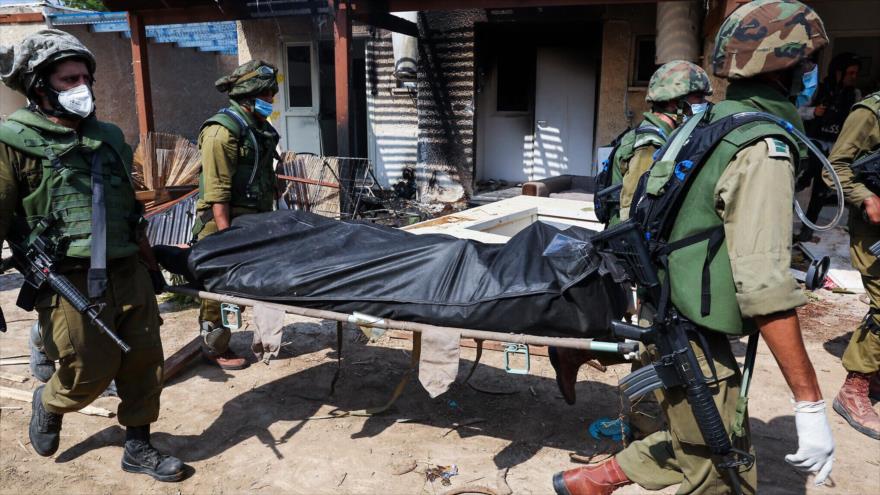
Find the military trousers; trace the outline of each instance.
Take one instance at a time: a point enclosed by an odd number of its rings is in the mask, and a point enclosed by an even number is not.
[[[101,301],[105,305],[99,316],[132,350],[125,354],[109,337],[102,333],[84,316],[79,313],[65,300],[47,289],[40,293],[36,303],[45,351],[49,358],[58,361],[58,367],[44,389],[41,397],[44,407],[50,412],[62,414],[82,409],[102,394],[114,378],[120,401],[117,413],[119,423],[125,426],[144,426],[156,421],[159,413],[164,358],[160,336],[161,318],[148,272],[135,255],[120,259],[108,260],[108,282],[105,294]],[[82,266],[62,267],[61,271],[83,294],[87,294],[87,259]]]
[[[222,328],[221,308],[221,304],[215,300],[202,299],[200,305],[199,322],[210,322],[216,328]],[[219,231],[215,221],[212,219],[203,224],[201,230],[196,233],[197,241]],[[230,223],[235,218],[242,215],[256,213],[256,211],[248,209],[235,207],[231,211]],[[228,350],[228,338],[220,338],[217,342],[226,343],[223,348],[219,348],[217,343],[210,349],[220,355]],[[227,328],[223,332],[232,333]]]
[[[650,490],[659,490],[679,483],[678,494],[728,494],[733,493],[727,472],[719,472],[714,463],[697,424],[682,387],[668,390],[657,390],[656,395],[667,422],[667,429],[652,434],[641,440],[634,442],[615,456],[627,478],[644,488]],[[714,401],[729,434],[736,416],[736,408],[742,378],[726,335],[707,331],[704,334],[717,371],[717,380],[710,381],[710,389],[713,393]],[[749,469],[740,469],[739,480],[743,494],[756,493],[757,469],[753,464]],[[754,454],[751,447],[747,414],[743,419],[744,436],[734,439],[734,447]],[[703,350],[692,339],[691,344],[705,376],[710,377],[711,373]],[[645,350],[642,357],[650,360],[651,351]]]
[[[203,322],[210,322],[216,328],[222,328],[221,308],[221,304],[216,301],[202,298],[200,306],[199,319],[200,324]],[[203,229],[197,235],[198,241],[209,235],[217,232],[218,230],[215,220],[211,220],[205,223]],[[228,350],[228,344],[223,348],[218,348],[220,345],[214,344],[212,351],[221,354]],[[229,338],[219,339],[219,342],[228,343]],[[230,330],[224,328],[223,332],[230,333]]]
[[[850,253],[853,267],[860,272],[865,290],[869,298],[870,310],[865,321],[855,330],[842,357],[842,364],[848,372],[873,373],[880,370],[880,263],[868,250],[871,245],[880,240],[880,226],[871,225],[864,221],[856,212],[851,212],[849,221],[850,237]]]

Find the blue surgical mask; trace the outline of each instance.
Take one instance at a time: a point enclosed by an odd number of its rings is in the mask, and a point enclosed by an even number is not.
[[[254,101],[254,111],[265,118],[267,118],[272,114],[273,110],[273,106],[271,102],[267,102],[261,99],[257,98]]]
[[[818,86],[818,66],[814,65],[812,69],[802,74],[802,90],[797,94],[796,101],[796,105],[799,107],[809,104]]]
[[[691,115],[696,115],[704,112],[708,109],[709,103],[707,102],[701,102],[703,103],[690,104]]]

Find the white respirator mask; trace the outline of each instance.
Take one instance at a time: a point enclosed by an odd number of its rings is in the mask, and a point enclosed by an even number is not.
[[[58,104],[61,108],[74,115],[85,118],[92,114],[95,108],[94,97],[90,86],[85,83],[74,88],[64,91],[56,92]]]

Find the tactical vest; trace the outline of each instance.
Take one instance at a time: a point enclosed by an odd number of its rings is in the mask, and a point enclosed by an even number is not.
[[[735,101],[723,101],[701,118],[701,123],[691,134],[673,161],[665,159],[655,162],[648,174],[643,177],[634,199],[635,211],[632,217],[642,225],[650,241],[659,245],[658,250],[666,259],[666,266],[660,269],[660,276],[669,281],[669,300],[682,315],[701,327],[732,335],[751,333],[756,328],[753,321],[742,316],[737,302],[735,286],[721,218],[716,211],[715,188],[724,171],[739,151],[767,137],[773,137],[787,144],[792,153],[797,153],[796,140],[779,126],[762,119],[735,119],[730,117],[741,112],[756,112],[754,108]]]
[[[84,147],[76,132],[61,134],[43,132],[27,125],[28,121],[39,117],[26,110],[19,110],[0,126],[0,141],[21,153],[40,160],[42,175],[39,185],[21,199],[21,211],[30,229],[34,229],[42,219],[49,218],[49,228],[41,233],[62,250],[59,254],[77,258],[89,258],[91,251],[91,212],[92,208],[90,151]],[[82,138],[100,142],[97,151],[102,159],[105,191],[107,259],[113,259],[133,255],[139,250],[134,237],[136,227],[141,218],[130,178],[130,164],[125,157],[130,155],[121,132],[117,127],[94,120],[83,121]]]
[[[272,210],[274,204],[275,178],[273,165],[279,138],[274,129],[269,125],[269,131],[258,131],[249,126],[245,118],[235,108],[231,107],[222,110],[204,123],[202,129],[211,125],[221,125],[238,138],[237,158],[233,175],[230,206],[234,208],[244,208],[264,212]],[[204,190],[204,174],[200,178],[200,199]]]
[[[620,222],[620,195],[624,176],[623,165],[629,162],[634,155],[636,150],[644,146],[651,145],[661,147],[665,144],[667,137],[666,132],[658,126],[651,123],[647,116],[637,128],[628,130],[616,138],[612,143],[613,148],[608,158],[603,165],[603,169],[597,177],[594,209],[598,220],[610,227]]]
[[[866,108],[876,114],[879,121],[880,119],[880,91],[878,91],[869,95],[859,102],[853,105],[853,109],[860,107]]]

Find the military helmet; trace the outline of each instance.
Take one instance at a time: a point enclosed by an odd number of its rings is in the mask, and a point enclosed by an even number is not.
[[[655,71],[649,82],[646,101],[650,103],[674,100],[695,92],[700,92],[710,96],[713,91],[708,76],[704,70],[696,64],[682,60],[674,60],[666,63]]]
[[[245,97],[258,94],[268,89],[274,93],[278,93],[277,68],[273,65],[261,60],[252,60],[241,65],[230,74],[219,79],[214,83],[219,92],[228,93],[230,97]]]
[[[25,38],[16,46],[0,46],[0,80],[13,90],[29,95],[42,72],[53,64],[67,58],[80,58],[86,63],[90,74],[94,74],[96,67],[95,57],[77,38],[66,32],[54,29],[45,29],[37,32]]]
[[[754,0],[739,7],[726,18],[719,29],[712,58],[713,71],[716,76],[731,79],[739,79],[790,68],[811,57],[829,42],[822,20],[812,9],[795,0]]]

